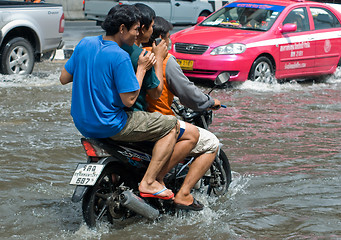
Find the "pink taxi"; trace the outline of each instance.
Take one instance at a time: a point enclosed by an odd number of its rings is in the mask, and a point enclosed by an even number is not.
[[[201,78],[213,80],[220,74],[226,72],[230,73],[230,81],[244,81],[248,79],[255,81],[272,82],[278,79],[303,78],[332,74],[341,63],[341,14],[333,8],[326,4],[301,0],[255,0],[243,1],[239,0],[226,5],[195,26],[176,33],[171,36],[172,44],[171,53],[176,57],[186,76],[192,78]]]

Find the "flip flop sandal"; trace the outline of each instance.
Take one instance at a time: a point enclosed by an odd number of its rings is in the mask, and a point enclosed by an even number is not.
[[[157,198],[161,199],[166,200],[172,199],[174,197],[174,193],[173,193],[169,196],[162,196],[158,195],[160,194],[168,189],[169,188],[164,187],[163,189],[158,192],[157,192],[153,194],[140,192],[140,196],[146,198]]]

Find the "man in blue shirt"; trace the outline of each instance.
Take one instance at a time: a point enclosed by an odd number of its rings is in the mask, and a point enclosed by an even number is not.
[[[129,55],[120,48],[123,44],[131,46],[133,45],[139,33],[140,12],[133,6],[127,5],[117,5],[111,9],[102,26],[106,32],[106,36],[86,37],[80,41],[61,73],[60,80],[62,84],[73,82],[71,112],[76,127],[85,137],[96,138],[111,138],[115,140],[132,142],[143,141],[156,141],[153,151],[151,162],[139,186],[139,190],[143,195],[165,199],[170,199],[174,197],[172,191],[167,189],[155,179],[171,155],[177,138],[176,127],[177,121],[175,117],[165,116],[158,114],[152,114],[144,112],[125,112],[123,108],[132,106],[138,97],[145,73],[155,62],[155,57],[153,53],[142,52],[139,57],[137,70],[135,75]]]

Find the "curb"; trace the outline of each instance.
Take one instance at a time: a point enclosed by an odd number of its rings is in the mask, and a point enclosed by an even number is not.
[[[69,59],[71,56],[74,50],[73,48],[71,49],[66,49],[62,48],[64,49],[57,49],[55,54],[53,58],[52,56],[52,60],[60,60]]]

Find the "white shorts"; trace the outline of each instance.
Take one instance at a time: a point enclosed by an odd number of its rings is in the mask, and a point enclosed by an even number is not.
[[[213,153],[218,149],[219,145],[219,140],[214,134],[209,131],[199,127],[197,127],[199,131],[200,137],[199,135],[199,139],[196,145],[192,150],[190,153],[190,156],[195,156],[199,154],[208,153]]]

